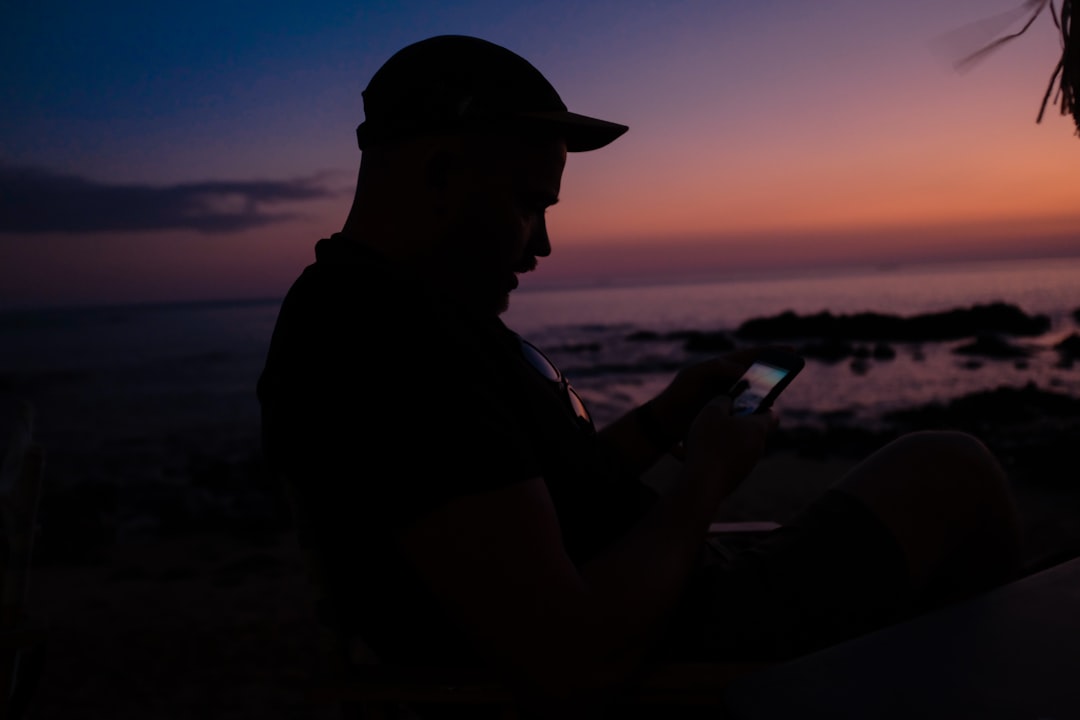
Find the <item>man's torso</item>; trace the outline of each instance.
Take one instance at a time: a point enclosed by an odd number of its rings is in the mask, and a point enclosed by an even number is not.
[[[496,318],[466,318],[429,296],[368,252],[338,236],[320,242],[315,263],[297,281],[284,301],[259,388],[266,455],[274,470],[284,476],[298,513],[297,525],[324,596],[324,620],[344,636],[358,635],[384,659],[470,660],[468,643],[414,573],[396,541],[399,530],[454,499],[543,476],[557,511],[569,557],[582,563],[633,522],[649,493],[620,467],[593,429],[572,413],[563,388],[541,376],[523,357],[518,338]]]

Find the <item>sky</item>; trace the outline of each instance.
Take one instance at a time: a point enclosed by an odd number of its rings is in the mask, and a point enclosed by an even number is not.
[[[353,130],[363,118],[361,91],[384,60],[409,43],[445,32],[480,36],[517,52],[546,74],[571,110],[630,125],[629,132],[606,149],[569,156],[559,204],[547,215],[554,250],[523,287],[805,272],[836,265],[891,265],[942,260],[1080,255],[1080,141],[1071,120],[1051,105],[1041,123],[1034,121],[1062,50],[1048,12],[1023,35],[963,72],[954,62],[1023,23],[1023,0],[835,0],[528,2],[259,2],[219,0],[176,3],[2,0],[0,18],[0,307],[280,297],[313,255],[314,242],[340,229],[348,211],[360,155]]]

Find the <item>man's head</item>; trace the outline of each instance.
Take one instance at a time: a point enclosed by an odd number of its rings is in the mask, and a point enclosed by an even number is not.
[[[523,58],[500,46],[478,38],[444,34],[409,45],[396,53],[375,73],[363,94],[365,120],[357,129],[357,139],[362,150],[418,135],[442,133],[551,133],[560,136],[566,143],[569,153],[602,148],[627,130],[625,126],[569,112],[556,91],[541,73]]]
[[[557,199],[566,153],[602,148],[627,130],[625,126],[569,112],[552,85],[526,60],[506,49],[486,41],[464,36],[438,36],[406,47],[390,58],[375,74],[363,94],[365,119],[356,132],[363,155],[356,199],[344,231],[415,270],[419,281],[436,284],[439,292],[485,311],[504,311],[509,293],[517,285],[516,274],[535,268],[536,258],[550,253],[543,213]]]

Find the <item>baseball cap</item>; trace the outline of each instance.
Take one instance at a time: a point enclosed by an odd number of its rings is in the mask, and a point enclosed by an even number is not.
[[[396,52],[374,75],[362,94],[365,119],[356,130],[360,149],[419,135],[443,132],[499,132],[514,131],[556,134],[564,139],[569,152],[589,151],[605,146],[628,130],[627,126],[570,112],[548,80],[525,59],[505,48],[482,39],[459,35],[440,35],[414,43]]]

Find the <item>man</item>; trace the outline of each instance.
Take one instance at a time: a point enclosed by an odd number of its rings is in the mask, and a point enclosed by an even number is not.
[[[325,619],[345,642],[360,641],[382,659],[418,663],[478,664],[500,669],[512,685],[539,702],[570,700],[619,686],[651,658],[676,653],[689,657],[789,657],[865,631],[911,612],[930,587],[973,587],[997,581],[1015,553],[1015,519],[1000,469],[981,444],[966,435],[938,433],[907,436],[871,457],[796,520],[744,554],[713,552],[704,541],[715,509],[761,458],[774,415],[732,416],[726,391],[755,354],[744,350],[683,370],[658,397],[598,432],[560,372],[499,320],[518,278],[551,252],[544,212],[557,201],[567,153],[595,150],[623,135],[627,127],[571,113],[545,78],[522,57],[476,38],[441,35],[398,51],[374,76],[364,94],[365,120],[357,132],[362,155],[354,203],[342,230],[316,244],[316,262],[304,270],[283,303],[259,389],[267,456],[293,493],[301,535],[324,593]],[[679,442],[683,464],[670,492],[659,497],[641,484],[639,476]]]

